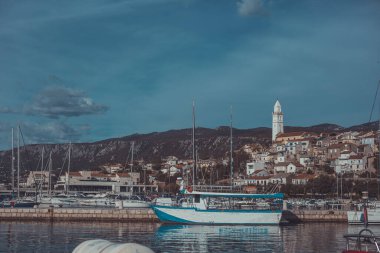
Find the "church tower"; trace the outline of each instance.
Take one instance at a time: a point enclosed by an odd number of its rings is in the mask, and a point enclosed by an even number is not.
[[[283,125],[283,114],[281,108],[280,102],[277,100],[274,106],[274,111],[272,114],[273,119],[272,120],[272,141],[275,141],[277,135],[284,132]]]

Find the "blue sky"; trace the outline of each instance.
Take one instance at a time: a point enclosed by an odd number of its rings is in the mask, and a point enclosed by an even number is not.
[[[348,126],[368,122],[373,97],[380,75],[380,0],[372,0],[151,0],[16,1],[1,0],[0,8],[0,148],[9,149],[11,127],[21,126],[27,143],[43,143],[95,141],[125,135],[191,127],[192,99],[196,101],[197,125],[212,128],[229,124],[229,109],[233,107],[234,126],[238,128],[271,127],[271,113],[277,97],[281,102],[286,125],[306,126],[328,122]]]

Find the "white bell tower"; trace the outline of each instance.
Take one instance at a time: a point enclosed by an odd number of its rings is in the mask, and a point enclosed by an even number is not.
[[[274,110],[272,114],[273,119],[272,120],[272,141],[275,141],[277,135],[284,132],[283,127],[283,114],[281,108],[280,102],[277,100],[274,106]]]

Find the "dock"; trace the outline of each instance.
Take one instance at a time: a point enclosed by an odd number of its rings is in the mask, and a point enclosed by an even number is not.
[[[105,222],[160,222],[151,208],[130,208],[126,209],[106,208],[102,209],[96,208],[54,208],[0,208],[0,221],[56,221]],[[289,223],[312,222],[347,222],[347,215],[346,211],[336,210],[283,210],[283,220]]]
[[[346,222],[348,221],[347,217],[347,213],[346,211],[338,210],[294,210],[292,211],[288,210],[284,210],[282,219],[290,223],[311,222]]]
[[[103,209],[95,208],[0,208],[0,221],[51,221],[49,222],[58,221],[99,222],[157,222],[159,221],[151,208],[133,208],[125,209],[107,208]]]

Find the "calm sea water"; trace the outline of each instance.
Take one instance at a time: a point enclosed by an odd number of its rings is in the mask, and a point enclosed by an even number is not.
[[[86,240],[93,239],[105,239],[115,242],[133,242],[142,244],[151,248],[156,252],[341,252],[345,245],[342,234],[357,232],[362,228],[338,223],[312,223],[289,226],[215,226],[163,225],[152,223],[130,223],[126,224],[110,223],[63,223],[57,222],[53,223],[33,222],[8,222],[0,221],[0,252],[72,252],[77,245]],[[370,227],[376,234],[380,234],[380,227]]]

